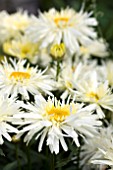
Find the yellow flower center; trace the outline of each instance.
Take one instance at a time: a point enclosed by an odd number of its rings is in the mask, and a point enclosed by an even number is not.
[[[70,20],[69,19],[68,17],[57,17],[53,19],[55,20],[54,21],[56,25],[59,25],[59,23],[68,24],[66,23]]]
[[[75,66],[72,66],[72,72],[75,72],[76,68]]]
[[[82,54],[86,54],[90,51],[87,50],[89,49],[83,46],[82,47],[81,45],[80,50]]]
[[[14,71],[16,72],[12,72],[10,76],[10,78],[15,78],[18,82],[18,80],[29,79],[30,78],[30,74],[25,72],[18,72]]]
[[[30,44],[26,43],[27,44],[23,44],[22,43],[21,48],[22,53],[26,55],[27,54],[30,52],[30,48],[31,48]]]
[[[54,105],[50,106],[47,106],[46,108],[46,112],[49,117],[49,118],[52,122],[59,123],[65,120],[67,116],[71,115],[70,114],[70,110],[69,105],[65,105],[61,106],[59,105],[55,107]]]
[[[73,86],[71,82],[67,81],[66,82],[66,87],[69,88],[73,88]]]
[[[94,98],[97,102],[99,100],[99,96],[95,93],[93,92],[91,92],[87,94],[87,97]]]
[[[35,56],[37,54],[38,50],[38,44],[29,42],[16,41],[14,40],[12,41],[7,41],[4,43],[3,44],[3,49],[6,54],[7,54],[21,58],[31,58],[32,60],[33,56]],[[18,54],[17,52],[18,50]]]

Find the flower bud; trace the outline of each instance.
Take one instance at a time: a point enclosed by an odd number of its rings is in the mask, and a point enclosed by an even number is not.
[[[59,43],[61,44],[55,44],[51,46],[50,50],[50,54],[52,58],[57,59],[55,60],[62,59],[64,57],[66,49],[65,50],[65,46],[64,43]]]

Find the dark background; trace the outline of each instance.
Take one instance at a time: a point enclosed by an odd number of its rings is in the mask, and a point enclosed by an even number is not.
[[[28,13],[32,13],[37,14],[37,10],[39,9],[42,11],[47,10],[52,7],[54,7],[58,9],[68,7],[66,6],[72,7],[77,10],[79,10],[81,6],[81,4],[85,3],[85,9],[89,11],[93,10],[95,16],[99,22],[98,30],[99,36],[105,38],[110,45],[110,51],[112,55],[113,53],[112,54],[113,48],[113,0],[0,0],[0,10],[6,10],[10,13],[14,12],[19,8],[27,9],[30,12]]]

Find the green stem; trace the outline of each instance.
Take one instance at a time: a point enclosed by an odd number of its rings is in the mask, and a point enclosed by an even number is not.
[[[60,72],[60,61],[58,59],[57,63],[57,67],[56,76],[56,82],[58,80],[58,76]]]
[[[55,170],[55,159],[54,152],[51,156],[51,170]]]
[[[18,153],[18,144],[16,142],[15,147],[16,157],[18,166],[18,170],[21,170],[21,165]]]
[[[81,147],[78,148],[77,159],[77,170],[81,169],[80,168],[79,166],[80,160],[80,155]]]
[[[31,161],[30,153],[30,149],[28,145],[26,148],[27,159],[28,161],[28,170],[32,170]]]

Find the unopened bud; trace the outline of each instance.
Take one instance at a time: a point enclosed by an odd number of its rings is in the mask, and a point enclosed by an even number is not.
[[[60,43],[62,44],[55,44],[51,46],[50,50],[50,54],[54,59],[59,60],[57,59],[62,59],[64,56],[66,51],[64,43]]]

